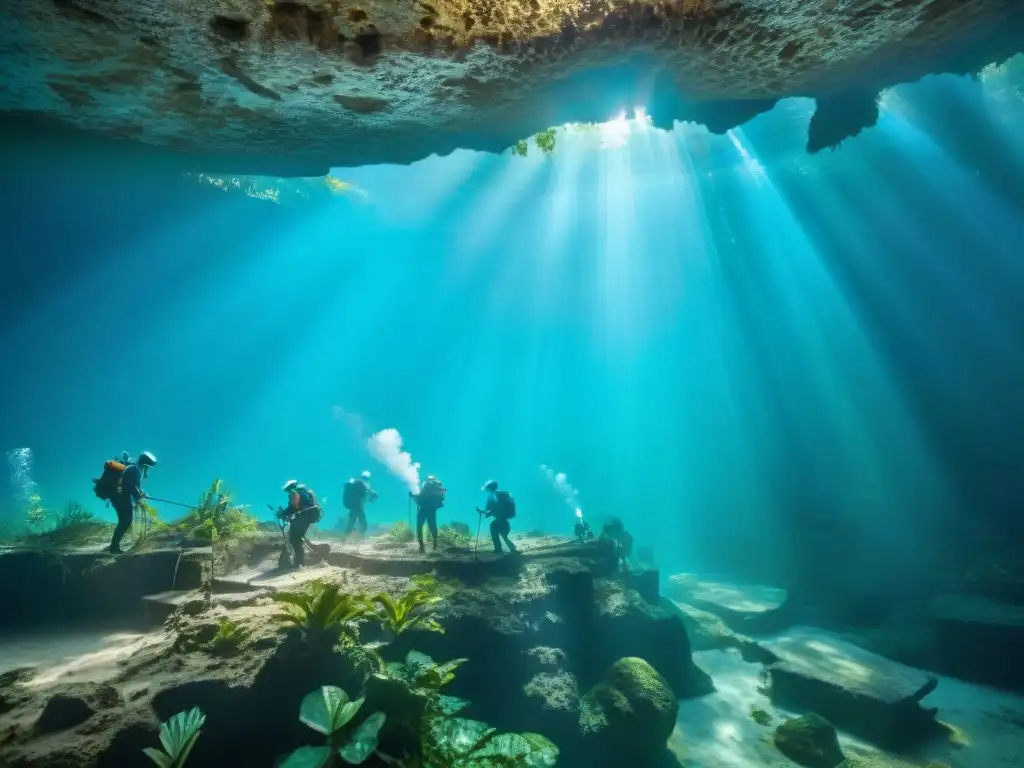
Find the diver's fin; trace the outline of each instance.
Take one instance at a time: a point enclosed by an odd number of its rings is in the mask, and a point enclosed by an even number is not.
[[[879,93],[870,91],[852,91],[825,97],[817,97],[816,102],[816,109],[810,120],[807,148],[808,152],[813,154],[827,148],[834,149],[847,139],[857,135],[864,129],[875,125],[879,116]]]

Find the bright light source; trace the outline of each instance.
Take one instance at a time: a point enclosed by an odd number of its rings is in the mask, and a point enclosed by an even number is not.
[[[634,115],[633,120],[638,130],[643,131],[650,129],[653,125],[652,120],[643,107],[636,107],[634,110]]]
[[[630,124],[626,117],[625,112],[621,112],[616,118],[610,121],[600,124],[601,140],[601,148],[613,148],[625,145],[630,131]]]

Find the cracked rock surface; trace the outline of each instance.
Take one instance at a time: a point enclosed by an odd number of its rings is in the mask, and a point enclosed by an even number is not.
[[[812,96],[819,101],[807,135],[810,152],[834,146],[877,120],[876,96],[882,88],[941,72],[969,73],[1024,49],[1024,3],[1012,0],[530,0],[21,0],[6,4],[0,38],[0,128],[9,135],[87,138],[98,143],[113,141],[172,155],[185,168],[209,170],[211,160],[238,173],[318,175],[332,166],[411,161],[463,147],[497,152],[548,126],[574,121],[606,121],[619,109],[643,105],[658,126],[670,128],[672,120],[694,120],[717,132],[734,128],[787,96]]]

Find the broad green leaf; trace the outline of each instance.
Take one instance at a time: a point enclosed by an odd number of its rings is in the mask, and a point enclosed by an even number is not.
[[[347,744],[339,750],[339,756],[346,762],[350,764],[361,764],[375,751],[378,744],[378,734],[385,722],[387,716],[382,712],[376,712],[371,715],[354,731]]]
[[[176,763],[183,750],[194,740],[205,721],[205,716],[197,707],[174,715],[161,725],[160,740],[166,754]]]
[[[329,765],[332,759],[332,753],[330,748],[325,746],[318,747],[308,746],[303,746],[291,753],[280,768],[324,768]]]
[[[428,668],[435,666],[433,659],[429,655],[413,650],[407,654],[405,661],[405,665],[412,669]]]
[[[357,700],[346,703],[337,717],[337,724],[336,730],[351,721],[365,701],[365,697],[362,697]]]
[[[439,703],[441,712],[446,715],[453,715],[461,711],[470,705],[470,701],[447,695],[439,695]]]
[[[349,701],[348,695],[340,688],[333,686],[323,686],[318,690],[311,692],[305,696],[301,704],[299,720],[322,735],[329,736],[343,726],[346,721],[342,719]]]
[[[154,748],[145,748],[143,751],[145,755],[151,759],[160,768],[171,768],[172,764],[171,758],[163,752]]]
[[[175,768],[179,768],[184,765],[200,734],[198,729],[182,747],[179,753],[175,758],[174,763]]]
[[[496,731],[485,723],[464,718],[444,718],[436,717],[431,719],[429,725],[432,741],[446,751],[459,755],[465,756],[479,747],[483,741]]]

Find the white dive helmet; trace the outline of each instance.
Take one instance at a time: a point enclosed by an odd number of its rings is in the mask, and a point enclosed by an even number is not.
[[[282,491],[286,492],[290,492],[298,488],[299,484],[297,480],[291,479],[286,482],[282,487]]]
[[[152,467],[157,465],[157,460],[154,454],[148,451],[144,451],[140,453],[136,463],[141,466]]]
[[[361,474],[361,479],[365,482],[370,482],[372,476],[370,470],[364,470]]]

